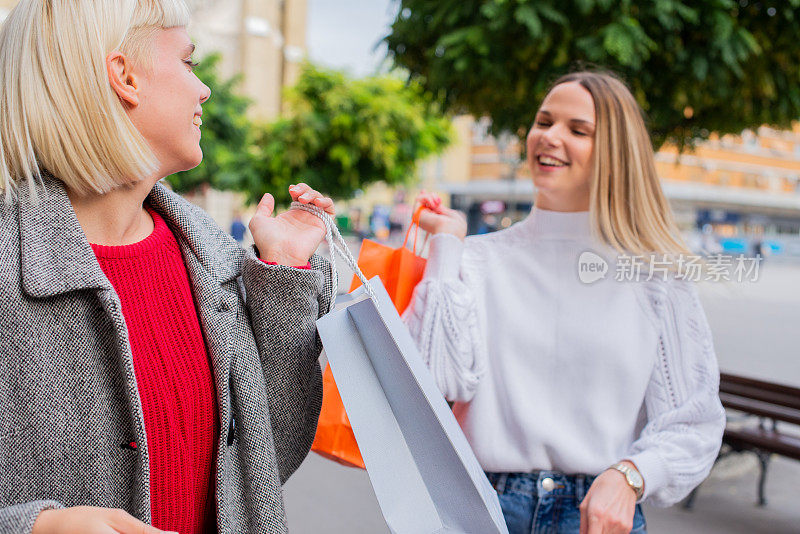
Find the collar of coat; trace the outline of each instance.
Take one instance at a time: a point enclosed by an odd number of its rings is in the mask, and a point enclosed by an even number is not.
[[[95,255],[79,223],[62,183],[58,180],[45,177],[37,190],[37,199],[33,200],[27,188],[20,188],[19,205],[19,220],[22,288],[31,296],[42,298],[82,289],[113,289],[100,267]],[[244,255],[240,246],[228,235],[202,210],[171,191],[158,182],[146,200],[165,220],[175,235],[184,255],[191,254],[216,282],[221,283],[229,281],[239,276]]]

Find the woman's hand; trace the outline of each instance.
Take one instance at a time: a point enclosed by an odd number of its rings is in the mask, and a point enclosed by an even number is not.
[[[441,198],[432,193],[428,193],[423,190],[416,196],[416,201],[428,209],[421,212],[419,224],[420,228],[431,234],[445,233],[453,235],[462,240],[465,238],[467,230],[466,217],[459,211],[441,206]]]
[[[628,484],[624,474],[614,469],[608,469],[596,478],[580,505],[580,534],[629,534],[632,528],[636,501],[636,493]],[[623,462],[634,468],[633,464],[629,462]]]
[[[161,534],[165,532],[142,522],[120,509],[114,509],[83,506],[61,509],[44,510],[40,513],[33,526],[32,534]]]
[[[260,201],[256,213],[249,223],[251,233],[262,260],[282,265],[295,266],[305,265],[325,237],[326,229],[322,220],[312,213],[297,209],[289,210],[275,217],[272,216],[274,209],[274,198],[269,194],[265,194]],[[288,187],[292,199],[301,203],[314,205],[322,209],[331,216],[335,215],[334,205],[331,199],[323,196],[304,183]]]

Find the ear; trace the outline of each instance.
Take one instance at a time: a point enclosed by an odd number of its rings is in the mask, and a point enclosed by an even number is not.
[[[106,57],[106,66],[109,82],[111,87],[120,99],[126,106],[135,107],[139,105],[138,84],[138,80],[136,75],[132,71],[132,63],[125,55],[118,51],[110,52]]]

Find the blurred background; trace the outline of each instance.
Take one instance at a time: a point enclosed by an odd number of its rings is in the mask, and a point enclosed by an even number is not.
[[[188,0],[194,15],[189,31],[197,46],[198,74],[212,89],[212,99],[204,106],[203,165],[168,178],[169,185],[206,210],[241,243],[250,243],[246,227],[259,196],[270,191],[285,206],[287,185],[303,181],[336,198],[339,225],[356,255],[363,237],[398,244],[408,224],[414,195],[422,188],[439,193],[448,205],[466,212],[470,234],[502,230],[525,217],[536,199],[520,144],[550,81],[581,64],[607,67],[624,76],[646,113],[655,144],[658,173],[686,240],[697,254],[761,256],[757,281],[700,284],[722,371],[800,387],[797,324],[800,314],[800,46],[800,0],[640,0],[440,0]],[[646,509],[650,532],[800,532],[800,463],[774,457],[766,484],[767,506],[756,507],[758,461],[745,452],[721,460],[699,492],[694,509]],[[285,488],[291,532],[387,532],[365,472],[341,467],[312,454]],[[0,0],[0,24],[16,0]]]

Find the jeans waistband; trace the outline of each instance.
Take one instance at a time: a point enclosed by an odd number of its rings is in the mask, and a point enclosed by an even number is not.
[[[582,474],[566,474],[555,471],[542,470],[528,473],[486,473],[487,477],[492,485],[499,494],[511,492],[530,494],[538,498],[546,496],[574,496],[578,501],[582,501],[596,477],[592,475]]]

